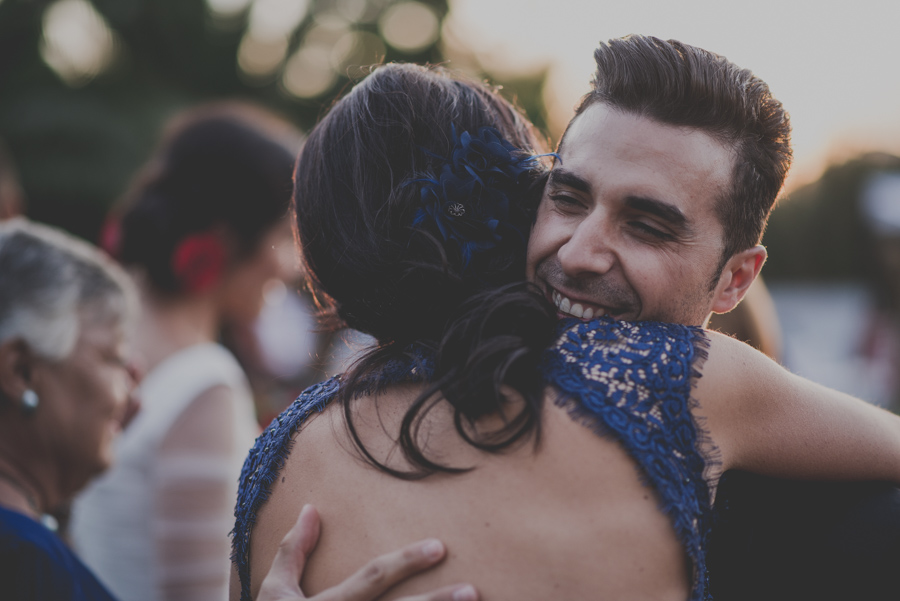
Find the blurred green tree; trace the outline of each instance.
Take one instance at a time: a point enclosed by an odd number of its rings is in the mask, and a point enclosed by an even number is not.
[[[764,276],[771,281],[782,279],[823,281],[846,280],[867,281],[875,284],[883,275],[874,256],[872,231],[866,224],[860,209],[861,197],[866,184],[872,175],[879,172],[900,172],[900,157],[882,153],[867,153],[842,163],[829,166],[818,180],[800,188],[780,200],[772,214],[763,241],[769,252],[769,258],[764,269]]]
[[[337,93],[366,72],[361,66],[390,61],[442,63],[440,27],[449,7],[444,0],[0,0],[0,138],[5,139],[17,164],[32,218],[61,226],[94,241],[109,205],[121,194],[134,172],[149,155],[163,120],[187,105],[218,98],[239,98],[267,105],[306,129],[312,126]]]

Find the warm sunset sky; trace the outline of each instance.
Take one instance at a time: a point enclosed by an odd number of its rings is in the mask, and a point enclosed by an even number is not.
[[[790,111],[794,129],[795,164],[788,187],[814,179],[828,160],[847,156],[863,149],[879,149],[900,152],[900,2],[880,0],[829,1],[797,0],[754,0],[741,2],[705,0],[635,2],[600,0],[452,0],[446,33],[471,47],[481,63],[493,70],[524,72],[547,64],[551,65],[550,106],[555,107],[555,119],[564,122],[571,116],[573,103],[586,91],[592,71],[592,51],[598,41],[633,33],[642,33],[668,39],[673,38],[717,52],[762,77]]]

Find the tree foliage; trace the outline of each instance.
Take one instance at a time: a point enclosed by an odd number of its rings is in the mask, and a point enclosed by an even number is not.
[[[303,99],[287,93],[277,70],[271,77],[249,78],[238,66],[239,47],[249,27],[249,7],[229,17],[217,16],[205,0],[87,0],[105,20],[116,41],[116,53],[110,66],[94,77],[68,83],[47,65],[41,53],[45,14],[55,3],[44,0],[0,0],[0,137],[6,141],[15,160],[27,198],[30,217],[59,226],[94,241],[110,204],[120,196],[137,168],[149,157],[162,123],[180,109],[199,102],[224,98],[251,100],[275,110],[306,130],[312,126],[332,101],[361,70],[349,66],[336,73],[332,85],[315,97]],[[353,4],[365,18],[346,24],[350,30],[381,38],[383,54],[364,58],[367,63],[399,61],[437,64],[444,61],[440,37],[414,51],[401,51],[386,41],[378,25],[379,16],[398,0],[310,0],[306,13],[289,35],[286,57],[301,47],[325,16]],[[544,74],[505,86],[507,95],[516,97],[520,86],[533,118],[543,119],[543,106],[538,95]],[[418,0],[432,10],[440,25],[448,10],[447,0]]]

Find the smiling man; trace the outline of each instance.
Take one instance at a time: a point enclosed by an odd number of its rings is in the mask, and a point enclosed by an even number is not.
[[[716,202],[728,189],[735,152],[703,131],[665,125],[597,102],[586,108],[572,123],[560,151],[561,163],[552,171],[532,235],[530,251],[534,273],[530,275],[547,289],[560,312],[587,319],[604,314],[627,320],[649,319],[702,325],[711,308],[723,312],[732,309],[734,296],[722,297],[721,291],[735,289],[728,280],[719,283],[724,245],[723,229],[715,212]],[[741,270],[742,283],[754,275],[766,252],[757,246],[728,261],[728,266]]]
[[[583,98],[565,134],[539,206],[528,249],[527,274],[557,307],[560,316],[589,319],[602,315],[628,320],[653,320],[704,326],[712,312],[727,313],[739,303],[766,260],[766,251],[758,242],[791,162],[789,117],[762,80],[718,55],[686,44],[641,36],[630,36],[601,45],[594,53],[598,68],[590,93]],[[709,558],[713,591],[717,599],[895,599],[897,594],[895,560],[900,560],[900,488],[870,484],[803,484],[726,472],[717,499],[718,524]]]
[[[766,218],[782,185],[791,161],[789,117],[763,81],[720,56],[682,43],[638,35],[603,43],[595,53],[598,69],[590,93],[584,97],[559,146],[560,160],[550,174],[529,244],[528,277],[542,287],[563,315],[587,319],[605,314],[627,320],[654,320],[703,325],[711,312],[729,312],[741,299],[765,262],[766,252],[759,242]]]

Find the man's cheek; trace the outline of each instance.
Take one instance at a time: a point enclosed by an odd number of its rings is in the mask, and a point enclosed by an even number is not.
[[[534,230],[532,232],[532,237],[530,238],[526,253],[526,278],[530,281],[534,282],[538,263],[540,260],[538,245],[540,238],[534,235],[539,233]]]

